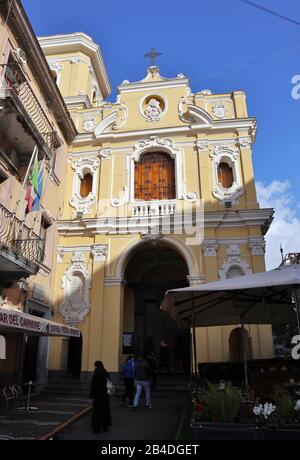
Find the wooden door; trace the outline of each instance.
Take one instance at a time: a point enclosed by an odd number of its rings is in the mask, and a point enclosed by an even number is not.
[[[174,160],[167,154],[162,152],[154,153],[146,153],[135,166],[135,199],[148,201],[155,200],[168,200],[176,198],[175,187],[175,169]]]

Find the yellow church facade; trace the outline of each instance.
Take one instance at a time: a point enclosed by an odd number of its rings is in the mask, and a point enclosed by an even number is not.
[[[265,246],[264,237],[272,219],[273,209],[260,209],[256,194],[252,160],[252,148],[256,135],[256,119],[248,116],[245,92],[237,91],[227,94],[213,94],[208,88],[192,94],[188,78],[182,74],[172,78],[162,77],[157,66],[150,66],[144,79],[137,82],[122,81],[115,103],[105,101],[111,90],[100,48],[85,33],[39,37],[40,44],[78,132],[69,150],[63,212],[58,224],[58,240],[53,297],[54,319],[77,327],[81,330],[82,342],[67,338],[57,339],[51,344],[48,368],[54,374],[81,373],[82,379],[93,371],[95,360],[101,359],[110,373],[118,372],[126,353],[146,354],[150,351],[158,352],[160,340],[168,341],[171,352],[172,370],[187,370],[186,361],[190,362],[190,331],[180,331],[159,308],[166,290],[265,270],[264,256]],[[197,328],[198,362],[218,362],[231,360],[229,338],[236,326]],[[251,341],[251,356],[256,359],[273,357],[272,326],[251,325],[246,327]]]

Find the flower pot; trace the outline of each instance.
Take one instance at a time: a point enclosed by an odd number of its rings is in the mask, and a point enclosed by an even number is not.
[[[292,425],[286,424],[288,425],[283,425],[276,429],[272,430],[261,430],[261,438],[264,440],[300,440],[300,425],[298,424]]]
[[[258,428],[254,425],[235,423],[214,423],[204,422],[206,423],[192,421],[191,426],[192,431],[194,436],[194,439],[199,441],[202,440],[258,440],[260,437]]]

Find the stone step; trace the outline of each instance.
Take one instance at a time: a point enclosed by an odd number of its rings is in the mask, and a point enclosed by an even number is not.
[[[82,382],[74,380],[68,379],[62,380],[55,380],[48,382],[48,384],[44,386],[41,392],[45,394],[49,394],[70,395],[74,396],[75,395],[88,397],[90,389],[90,382]],[[168,377],[163,376],[162,378],[157,380],[157,390],[154,392],[161,394],[179,392],[188,392],[188,380],[177,378]],[[117,395],[122,394],[125,388],[122,381],[117,381],[115,385]]]

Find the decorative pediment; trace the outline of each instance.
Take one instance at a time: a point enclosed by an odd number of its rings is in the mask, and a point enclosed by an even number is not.
[[[211,127],[213,124],[213,120],[210,115],[206,111],[201,108],[191,104],[188,104],[187,100],[183,96],[179,103],[178,109],[180,118],[183,122],[193,124],[195,123],[200,124],[206,127]]]
[[[241,258],[241,253],[240,246],[236,244],[230,244],[227,249],[227,257],[222,265],[219,270],[219,276],[221,280],[226,279],[230,277],[230,271],[234,269],[238,271],[242,275],[249,275],[253,273],[251,268],[247,262]]]
[[[127,119],[128,115],[128,110],[124,104],[114,104],[113,106],[114,110],[111,114],[104,118],[96,127],[94,131],[94,134],[96,138],[100,137],[103,134],[115,130],[120,129],[125,123]]]
[[[133,153],[132,158],[134,161],[138,161],[140,157],[143,153],[147,151],[151,151],[151,149],[157,149],[168,152],[173,158],[176,158],[176,155],[180,152],[180,148],[174,144],[171,139],[162,139],[157,136],[151,136],[150,138],[142,140],[136,143],[133,147]]]
[[[114,112],[108,116],[98,124],[94,131],[94,134],[96,138],[100,136],[102,134],[106,132],[110,127],[112,130],[116,123],[118,117],[117,112]]]

